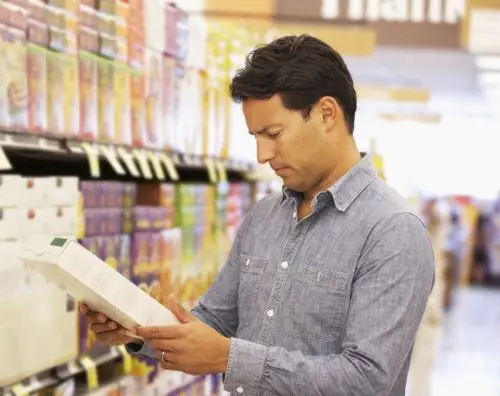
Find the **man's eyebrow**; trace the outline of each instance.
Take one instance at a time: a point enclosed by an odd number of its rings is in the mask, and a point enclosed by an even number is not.
[[[250,135],[257,135],[266,132],[270,129],[274,127],[280,127],[284,126],[280,123],[273,123],[275,124],[271,124],[265,127],[260,129],[260,130],[254,132],[249,130],[250,131],[248,131]]]

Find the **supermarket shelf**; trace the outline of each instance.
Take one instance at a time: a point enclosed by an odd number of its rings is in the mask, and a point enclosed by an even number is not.
[[[13,168],[9,173],[17,173],[28,176],[41,176],[49,174],[60,176],[77,176],[83,179],[98,178],[108,180],[133,180],[208,181],[221,180],[238,181],[245,180],[247,176],[254,168],[253,164],[242,161],[231,159],[223,160],[219,158],[188,154],[172,151],[162,151],[125,146],[95,143],[57,137],[10,133],[0,131],[0,145]],[[210,178],[210,167],[215,170]]]
[[[86,372],[79,359],[77,360],[29,377],[20,382],[1,388],[0,386],[0,396],[16,396],[33,394],[77,375]],[[115,347],[109,349],[101,350],[97,356],[89,356],[97,368],[105,364],[121,359],[121,355]]]

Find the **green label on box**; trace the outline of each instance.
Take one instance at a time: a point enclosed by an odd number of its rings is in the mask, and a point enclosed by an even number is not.
[[[67,239],[63,238],[54,238],[50,244],[52,246],[63,247],[67,241]]]

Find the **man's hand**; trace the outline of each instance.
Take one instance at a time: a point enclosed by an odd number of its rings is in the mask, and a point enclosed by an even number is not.
[[[209,326],[200,321],[189,313],[177,302],[173,296],[169,296],[165,305],[172,311],[180,323],[179,325],[159,327],[138,327],[135,332],[144,339],[154,352],[162,368],[175,371],[180,371],[192,375],[202,375],[216,373],[225,373],[227,367],[231,342],[229,338],[223,336]]]
[[[91,330],[95,333],[97,341],[109,346],[116,346],[134,342],[143,342],[125,334],[125,329],[123,328],[115,322],[111,320],[101,313],[91,311],[88,306],[84,304],[80,304],[80,312],[83,314],[87,321]]]

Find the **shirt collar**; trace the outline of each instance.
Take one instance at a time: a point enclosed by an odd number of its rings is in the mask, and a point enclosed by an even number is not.
[[[376,177],[376,172],[372,164],[372,157],[362,152],[362,159],[353,167],[337,182],[326,191],[317,194],[313,201],[313,206],[316,210],[320,210],[332,200],[339,211],[345,212],[360,194]],[[283,200],[289,198],[300,198],[302,194],[293,190],[283,187]]]

